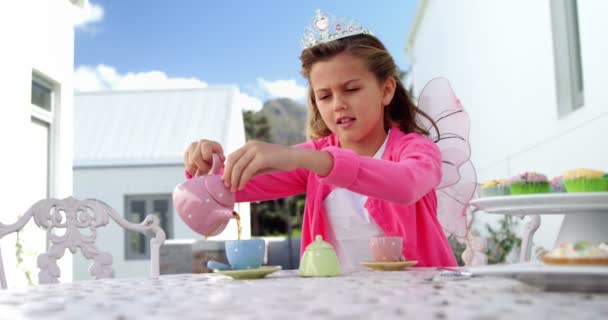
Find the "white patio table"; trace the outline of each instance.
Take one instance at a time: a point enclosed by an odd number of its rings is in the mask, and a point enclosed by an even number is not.
[[[331,278],[298,278],[296,271],[281,271],[258,280],[235,280],[219,274],[196,274],[164,275],[157,279],[112,279],[39,286],[26,289],[0,290],[0,319],[257,319],[488,319],[606,319],[608,314],[608,294],[546,292],[513,279],[486,277],[476,277],[457,280],[453,277],[438,277],[437,269],[420,268],[396,272],[362,271]]]

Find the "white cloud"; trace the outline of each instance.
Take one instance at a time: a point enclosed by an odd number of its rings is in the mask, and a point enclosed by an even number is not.
[[[95,67],[89,66],[79,66],[74,73],[74,87],[75,91],[123,90],[158,89],[197,88],[207,87],[207,83],[195,78],[170,78],[163,71],[131,72],[124,74],[119,74],[114,67],[101,64]]]
[[[261,110],[263,106],[263,102],[259,99],[255,97],[248,95],[244,93],[240,92],[238,97],[237,98],[237,104],[245,110],[250,110],[256,112],[260,111]]]
[[[259,86],[263,89],[269,94],[271,98],[279,98],[283,97],[290,98],[296,100],[303,100],[306,95],[306,87],[298,85],[294,79],[284,80],[268,81],[262,78],[258,78],[257,81]]]
[[[75,7],[76,11],[74,26],[78,28],[83,28],[88,25],[96,23],[102,21],[104,16],[104,10],[102,6],[98,4],[95,4],[89,1],[84,1],[83,7]]]
[[[123,74],[118,73],[114,67],[101,64],[95,67],[87,66],[79,66],[74,73],[74,90],[82,92],[89,91],[116,90],[136,90],[159,89],[200,88],[208,87],[208,84],[196,78],[170,78],[164,72],[158,71],[152,71],[136,73],[130,72]],[[260,99],[242,92],[241,91],[237,97],[237,104],[245,110],[251,110],[256,112],[262,109],[263,103]]]

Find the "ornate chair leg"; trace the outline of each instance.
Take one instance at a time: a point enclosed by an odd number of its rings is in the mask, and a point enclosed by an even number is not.
[[[531,251],[533,240],[534,234],[540,226],[541,220],[540,215],[530,215],[530,220],[525,224],[523,232],[522,243],[520,254],[520,262],[526,262],[530,261]],[[526,216],[519,216],[523,220]]]

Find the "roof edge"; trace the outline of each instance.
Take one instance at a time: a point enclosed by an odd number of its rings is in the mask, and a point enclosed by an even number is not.
[[[73,161],[73,169],[90,169],[113,168],[147,167],[160,167],[177,166],[184,167],[183,159],[165,159],[163,160],[104,160],[76,161],[78,160]]]
[[[75,91],[73,96],[99,95],[129,94],[132,93],[149,93],[172,92],[197,91],[208,91],[215,90],[219,91],[224,90],[238,90],[238,85],[219,85],[217,86],[212,86],[196,88],[178,88],[156,89],[145,89],[123,90],[109,90],[87,91]]]

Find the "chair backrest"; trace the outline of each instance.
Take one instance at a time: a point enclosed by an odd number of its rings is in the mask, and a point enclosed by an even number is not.
[[[0,239],[7,235],[21,230],[32,217],[37,225],[47,233],[47,251],[39,255],[37,259],[37,265],[39,269],[38,279],[40,284],[57,283],[60,273],[57,260],[63,256],[66,249],[69,249],[74,255],[79,247],[85,259],[94,260],[89,270],[94,279],[111,278],[115,275],[112,266],[113,260],[111,254],[100,250],[95,243],[97,236],[97,228],[107,225],[110,217],[123,228],[145,234],[153,232],[154,236],[150,239],[151,267],[150,273],[151,277],[159,277],[159,256],[160,246],[164,243],[166,236],[160,225],[160,219],[154,215],[149,215],[139,224],[133,223],[126,220],[107,204],[99,200],[93,199],[79,200],[72,197],[61,199],[44,199],[37,202],[14,224],[7,225],[0,223]],[[7,288],[1,252],[0,253],[0,288],[5,289]],[[80,229],[87,229],[91,234],[84,235],[80,233]],[[63,231],[60,236],[52,231],[59,230]]]

